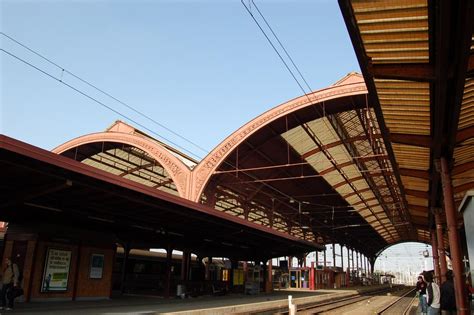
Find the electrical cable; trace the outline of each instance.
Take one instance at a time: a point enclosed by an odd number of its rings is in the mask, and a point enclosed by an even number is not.
[[[3,32],[0,32],[0,34],[4,36],[34,54],[38,56],[49,63],[55,66],[61,70],[61,77],[64,72],[68,74],[89,86],[105,95],[126,107],[136,113],[152,122],[157,125],[183,140],[191,144],[207,154],[209,151],[203,148],[199,145],[188,139],[182,136],[166,126],[128,104],[113,96],[109,93],[99,88],[93,84],[86,80],[80,77],[68,70],[36,51]],[[192,154],[197,157],[201,158],[198,154]],[[60,80],[62,82],[62,76]]]
[[[260,15],[284,51],[303,80],[310,91],[307,94],[302,85],[298,80],[278,51],[275,46],[269,38],[269,37],[263,29],[260,24],[256,19],[245,3],[241,0],[242,5],[243,5],[258,27],[279,57],[287,69],[310,103],[311,103],[311,100],[308,94],[309,94],[312,90],[306,81],[291,57],[265,18],[253,0],[249,0],[249,4],[252,3],[257,10]],[[376,218],[380,221],[384,227],[385,225],[381,221],[377,214],[369,207],[368,207]],[[315,108],[316,111],[321,115],[321,108]],[[323,120],[326,125],[327,124],[326,120]],[[316,139],[316,135],[312,135],[315,137]],[[389,234],[393,234],[390,232],[389,230]]]
[[[154,131],[135,120],[113,108],[100,101],[96,99],[84,92],[65,82],[62,78],[58,78],[27,61],[0,47],[0,50],[14,58],[18,60],[40,72],[54,80],[55,80],[70,88],[76,92],[84,96],[115,113],[141,127],[158,137],[167,141],[173,145],[185,151],[194,156],[199,158],[200,156],[188,150],[168,139],[160,135]],[[57,64],[49,59],[38,53],[32,49],[9,36],[2,32],[0,32],[2,34],[26,49],[31,52],[46,60],[50,63],[61,69],[63,74],[66,70]],[[278,193],[289,200],[291,197],[274,187],[265,183],[264,182],[264,186]],[[93,87],[97,90],[107,95],[113,99],[117,99],[98,88],[84,80],[78,77],[73,74],[70,74],[87,84]],[[243,173],[253,179],[259,179],[251,174]],[[234,166],[226,160],[222,162],[232,167]],[[203,149],[207,153],[209,152]],[[186,139],[181,136],[181,138]]]
[[[0,50],[21,62],[33,68],[54,80],[59,82],[96,103],[122,117],[145,129],[156,136],[167,141],[168,142],[192,155],[197,156],[192,152],[184,148],[170,140],[160,135],[154,131],[135,120],[104,103],[91,96],[75,87],[69,84],[49,73],[43,70],[29,62],[2,48]]]
[[[273,30],[273,29],[269,24],[264,16],[261,12],[257,5],[255,4],[254,0],[251,0],[252,3],[261,17],[276,39],[283,50],[302,79],[306,85],[310,92],[312,92],[312,89],[306,80],[288,52],[282,43],[279,38]]]
[[[254,16],[253,14],[245,4],[243,0],[241,0],[242,5],[244,6],[247,11],[259,28],[267,40],[270,45],[271,45],[273,49],[277,54],[284,65],[297,84],[300,88],[303,93],[303,94],[307,96],[307,94],[302,86],[291,70],[290,68],[273,43],[265,32],[260,24]]]

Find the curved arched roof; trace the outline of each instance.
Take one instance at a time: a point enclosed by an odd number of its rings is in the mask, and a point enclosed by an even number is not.
[[[351,73],[330,87],[297,98],[273,108],[244,125],[228,137],[199,163],[121,121],[117,122],[105,132],[88,135],[69,141],[53,151],[85,162],[150,186],[154,186],[193,201],[206,204],[214,208],[307,240],[327,243],[336,242],[356,249],[370,257],[389,244],[405,240],[430,240],[426,230],[412,227],[404,198],[398,184],[400,180],[388,157],[372,107],[368,101],[366,87],[361,75]]]
[[[86,135],[71,140],[55,148],[53,152],[67,156],[118,175],[128,178],[159,189],[164,189],[171,193],[175,190],[179,196],[186,197],[188,193],[188,184],[190,176],[190,170],[184,161],[191,162],[191,160],[177,157],[175,151],[171,151],[163,144],[136,132],[135,129],[121,122],[117,122],[105,132]]]

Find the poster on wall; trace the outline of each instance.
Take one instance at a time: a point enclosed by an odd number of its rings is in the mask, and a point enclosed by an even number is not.
[[[102,254],[92,254],[91,258],[90,267],[90,278],[93,279],[101,279],[103,274],[104,262],[104,255]]]
[[[62,291],[67,291],[68,282],[71,257],[72,251],[68,250],[63,250],[48,248],[45,265],[44,273],[43,275],[41,291],[43,292]]]

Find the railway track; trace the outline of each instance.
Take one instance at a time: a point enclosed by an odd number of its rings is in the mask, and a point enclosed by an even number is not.
[[[417,289],[413,288],[394,301],[384,308],[378,311],[376,315],[384,315],[399,314],[408,315],[411,313],[412,307],[416,298],[416,290]]]
[[[297,306],[297,314],[319,314],[327,312],[333,312],[338,309],[346,307],[350,305],[371,299],[376,294],[391,292],[398,289],[400,289],[396,287],[392,288],[385,288],[381,290],[373,291],[369,293],[365,294],[360,294],[353,296],[321,303],[300,305]],[[288,312],[278,312],[278,314],[288,314]]]

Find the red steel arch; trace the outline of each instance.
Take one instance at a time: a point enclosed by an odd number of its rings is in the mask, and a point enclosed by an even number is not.
[[[183,162],[157,143],[143,137],[132,134],[121,132],[109,132],[94,133],[82,136],[71,140],[53,149],[52,152],[60,154],[66,151],[82,145],[100,142],[117,142],[133,146],[142,150],[147,153],[157,161],[167,172],[175,184],[180,197],[188,199],[189,189],[188,183],[191,176],[191,171]]]
[[[199,202],[201,195],[205,188],[213,173],[226,158],[230,153],[249,137],[270,123],[290,113],[295,112],[303,108],[319,103],[338,98],[356,95],[366,94],[367,90],[363,79],[361,75],[351,74],[345,78],[336,83],[332,86],[294,99],[280,105],[262,114],[241,127],[222,142],[212,151],[196,166],[192,172],[190,198],[192,201]]]

